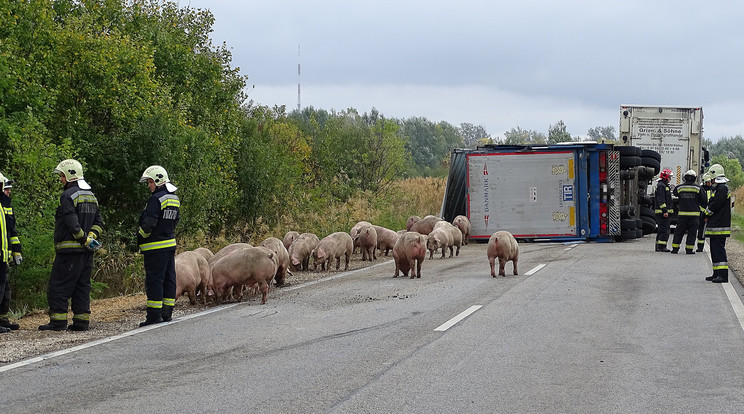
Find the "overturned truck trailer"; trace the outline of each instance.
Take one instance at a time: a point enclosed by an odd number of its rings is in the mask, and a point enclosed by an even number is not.
[[[496,231],[507,230],[520,240],[546,239],[560,241],[582,240],[611,241],[623,235],[621,208],[620,155],[611,144],[581,143],[570,143],[565,145],[531,146],[504,146],[488,145],[472,150],[457,149],[452,152],[450,167],[441,214],[444,219],[451,221],[458,215],[468,215],[472,225],[471,238],[486,240]],[[633,239],[637,235],[633,227]]]

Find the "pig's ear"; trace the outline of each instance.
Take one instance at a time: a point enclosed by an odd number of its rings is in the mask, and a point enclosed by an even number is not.
[[[440,243],[440,241],[439,237],[435,236],[434,239],[437,243]]]

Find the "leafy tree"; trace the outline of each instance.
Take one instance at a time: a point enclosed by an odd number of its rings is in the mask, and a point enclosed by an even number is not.
[[[742,167],[738,158],[729,158],[724,155],[717,155],[711,158],[711,165],[716,163],[722,165],[726,176],[730,181],[728,184],[732,190],[739,188],[744,184],[744,174],[742,171]]]
[[[488,139],[489,135],[486,130],[482,125],[474,125],[470,123],[461,123],[460,125],[459,132],[463,139],[463,144],[467,147],[476,147],[481,140]]]
[[[572,136],[566,131],[566,126],[561,119],[559,122],[549,127],[548,138],[547,142],[550,144],[555,144],[561,142],[567,142],[572,141]]]
[[[598,142],[613,142],[617,140],[615,133],[615,126],[607,126],[603,127],[598,125],[597,127],[591,128],[587,131],[587,134],[591,140]]]
[[[505,132],[505,139],[503,143],[506,145],[536,145],[545,144],[547,141],[546,135],[532,130],[524,130],[518,126],[517,127]]]

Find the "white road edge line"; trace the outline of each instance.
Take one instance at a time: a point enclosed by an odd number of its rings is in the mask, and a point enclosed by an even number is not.
[[[736,315],[740,325],[744,331],[744,305],[739,298],[737,293],[733,286],[729,283],[723,283],[722,285],[727,296]]]
[[[546,266],[546,264],[540,264],[532,269],[526,273],[525,274],[526,276],[530,276],[534,274]]]
[[[445,323],[434,329],[434,331],[438,331],[443,332],[447,330],[473,313],[482,307],[482,305],[474,305],[459,314]]]

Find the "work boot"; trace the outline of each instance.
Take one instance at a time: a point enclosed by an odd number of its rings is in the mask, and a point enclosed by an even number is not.
[[[670,252],[670,250],[664,245],[665,246],[659,245],[657,245],[656,250],[658,252]]]
[[[174,307],[168,305],[164,305],[162,308],[162,319],[164,322],[168,322],[172,320],[172,315]]]
[[[18,330],[19,328],[19,324],[15,323],[11,323],[7,318],[3,319],[0,319],[0,327],[3,327],[12,330]]]
[[[77,320],[73,319],[73,323],[67,328],[70,331],[85,331],[89,330],[89,321],[87,321]]]
[[[674,248],[671,250],[671,254],[678,254],[679,248]]]
[[[703,247],[701,246],[697,248],[696,252],[703,252]]]
[[[7,333],[11,331],[11,329],[9,328],[4,327],[0,326],[0,334],[3,333]]]
[[[686,250],[686,254],[695,254],[695,252],[694,251],[690,249],[691,250]]]
[[[47,324],[38,326],[38,330],[44,331],[48,330],[57,331],[63,331],[67,329],[67,320],[52,320]]]
[[[712,281],[716,276],[714,275],[712,275],[705,278],[706,281]]]
[[[162,311],[160,308],[147,308],[147,313],[146,320],[138,325],[141,327],[146,326],[152,324],[161,323],[163,322]]]
[[[711,282],[716,283],[728,283],[728,277],[717,276],[711,280]]]

